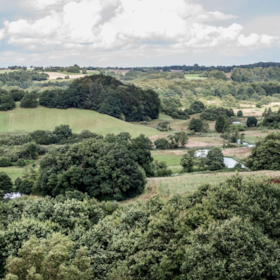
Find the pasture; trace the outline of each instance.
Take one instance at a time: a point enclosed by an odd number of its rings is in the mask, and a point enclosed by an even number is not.
[[[149,178],[146,187],[145,193],[136,199],[146,200],[154,196],[159,195],[167,198],[177,194],[187,194],[196,191],[201,185],[208,184],[218,184],[224,182],[235,174],[231,172],[225,172],[223,173],[211,173],[207,174],[199,173],[192,173],[186,174],[182,176],[173,177],[155,178]],[[257,171],[255,172],[240,172],[239,175],[244,178],[251,178],[255,180],[265,180],[269,178],[274,178],[280,176],[280,171]]]
[[[6,167],[4,168],[0,168],[0,172],[4,172],[11,178],[13,182],[18,178],[23,176],[25,171],[25,168],[19,167]]]
[[[185,78],[188,80],[205,80],[208,78],[202,77],[198,77],[201,75],[199,74],[185,74]]]
[[[144,134],[149,137],[155,135],[160,134],[160,132],[153,128],[142,126],[135,124],[126,122],[107,115],[101,114],[94,111],[78,109],[52,109],[43,107],[39,107],[35,109],[29,109],[17,108],[11,111],[0,113],[0,133],[15,132],[31,132],[35,130],[54,130],[55,127],[64,124],[69,125],[73,132],[78,133],[87,129],[98,134],[105,135],[110,133],[117,134],[124,132],[129,132],[134,137]]]

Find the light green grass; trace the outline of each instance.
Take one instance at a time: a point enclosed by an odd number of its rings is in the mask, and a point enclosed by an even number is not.
[[[148,180],[147,189],[154,189],[155,193],[164,196],[171,196],[177,194],[184,194],[193,192],[197,190],[201,185],[206,184],[216,184],[224,182],[228,179],[234,175],[234,172],[229,172],[225,173],[221,173],[201,174],[198,173],[194,174],[187,174],[183,176],[164,178],[156,178]],[[279,177],[280,173],[279,171],[258,171],[256,172],[243,172],[239,173],[241,177],[247,178],[251,177],[257,180],[263,180],[268,178],[272,178]]]
[[[0,116],[0,133],[3,133],[8,132],[9,124],[9,114],[7,113],[1,113]]]
[[[180,165],[180,164],[182,156],[172,155],[159,154],[156,152],[152,152],[152,157],[155,159],[153,160],[162,161],[166,162],[169,167],[181,166]]]
[[[41,107],[34,109],[30,109],[16,108],[15,110],[3,113],[0,113],[0,132],[31,132],[35,130],[54,130],[55,127],[64,124],[69,125],[73,132],[78,133],[87,129],[98,134],[105,135],[111,133],[117,134],[123,132],[129,132],[134,138],[141,134],[144,134],[149,137],[151,136],[161,134],[156,129],[126,122],[103,114],[100,114],[94,111],[78,109],[53,109]],[[8,117],[11,125],[7,125],[7,119]]]
[[[200,74],[185,74],[185,78],[188,80],[205,80],[208,78],[203,77],[199,77]]]
[[[8,167],[4,168],[0,168],[0,172],[4,172],[5,173],[10,177],[11,177],[12,181],[14,182],[18,177],[22,177],[25,171],[25,168],[15,167]]]

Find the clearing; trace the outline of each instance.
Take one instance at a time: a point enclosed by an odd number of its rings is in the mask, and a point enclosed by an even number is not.
[[[4,133],[11,132],[31,132],[35,130],[48,130],[52,131],[57,126],[64,124],[69,125],[74,133],[79,133],[82,131],[87,129],[98,134],[105,135],[110,133],[117,134],[124,132],[129,132],[134,137],[144,134],[149,137],[151,136],[160,134],[160,132],[156,129],[126,122],[107,115],[98,113],[90,110],[74,109],[54,109],[42,107],[39,107],[35,109],[29,109],[17,108],[11,111],[0,113],[0,132]]]

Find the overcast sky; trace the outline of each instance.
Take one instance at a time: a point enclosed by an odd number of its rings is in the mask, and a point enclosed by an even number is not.
[[[274,0],[6,0],[0,0],[0,67],[5,67],[9,65],[39,65],[43,66],[56,65],[63,65],[67,66],[76,63],[82,66],[134,66],[192,65],[196,63],[203,65],[233,65],[252,63],[262,61],[274,61],[279,62],[280,40],[280,0]]]

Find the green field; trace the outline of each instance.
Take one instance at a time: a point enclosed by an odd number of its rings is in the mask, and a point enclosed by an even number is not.
[[[178,194],[184,194],[196,191],[201,185],[206,184],[216,184],[224,182],[232,176],[234,175],[234,173],[227,172],[225,173],[214,173],[204,174],[200,173],[186,174],[182,176],[174,177],[158,178],[154,178],[148,179],[148,183],[146,187],[146,194],[152,190],[153,195],[158,194],[162,196],[170,196]],[[239,173],[241,177],[248,178],[252,178],[255,180],[263,180],[269,178],[278,178],[280,174],[280,171],[259,171],[255,172],[243,172]]]
[[[8,174],[7,175],[11,178],[13,182],[19,177],[22,177],[25,171],[25,168],[15,167],[7,167],[5,168],[0,168],[0,172],[4,172]]]
[[[201,75],[199,74],[185,74],[185,78],[188,80],[205,80],[208,78],[202,77],[198,77]]]
[[[0,113],[0,132],[4,133],[7,132],[31,132],[35,130],[53,130],[57,126],[63,124],[69,125],[73,132],[78,133],[87,129],[98,134],[105,135],[110,133],[117,134],[123,132],[129,132],[134,137],[143,134],[149,137],[154,135],[158,135],[160,133],[156,129],[126,122],[94,111],[78,109],[52,109],[41,107],[34,109],[27,109],[17,108],[12,111]]]

